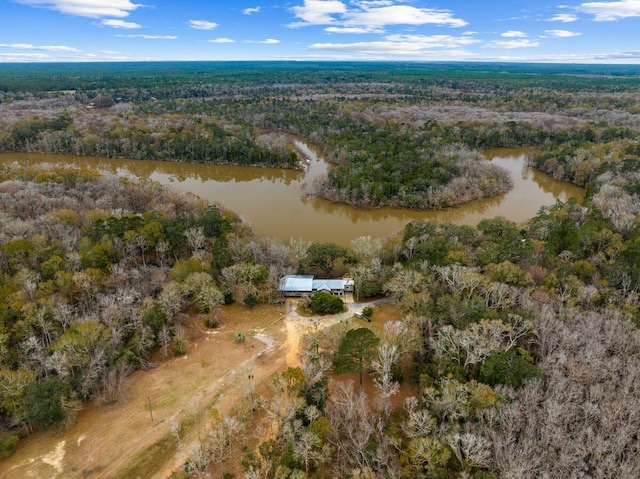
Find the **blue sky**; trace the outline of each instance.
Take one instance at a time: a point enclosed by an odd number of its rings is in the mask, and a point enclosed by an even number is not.
[[[394,60],[417,61],[518,61],[584,63],[640,63],[640,0],[574,2],[494,0],[258,0],[254,1],[134,0],[0,0],[0,62],[194,60]]]

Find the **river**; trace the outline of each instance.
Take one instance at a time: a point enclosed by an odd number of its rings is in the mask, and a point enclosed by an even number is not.
[[[327,165],[315,152],[298,140],[295,146],[311,161],[306,172],[286,170],[219,165],[210,165],[139,160],[93,158],[59,155],[0,153],[0,163],[18,162],[24,164],[74,165],[79,167],[94,168],[122,175],[131,175],[154,180],[178,190],[191,192],[207,200],[218,203],[242,217],[258,234],[288,239],[292,237],[318,242],[333,242],[348,246],[352,240],[360,236],[385,237],[400,230],[409,222],[420,220],[475,225],[483,218],[502,216],[519,223],[534,216],[541,206],[553,204],[557,198],[565,202],[571,197],[583,198],[585,190],[571,184],[559,181],[527,166],[527,155],[532,154],[530,149],[500,149],[485,152],[486,156],[494,163],[508,169],[513,179],[514,188],[507,194],[443,210],[426,211],[386,208],[367,210],[333,203],[303,194],[313,180],[327,171]]]

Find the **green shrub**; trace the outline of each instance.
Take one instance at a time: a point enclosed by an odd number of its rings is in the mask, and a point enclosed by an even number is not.
[[[195,258],[191,258],[191,259],[176,263],[172,268],[169,275],[170,279],[171,279],[180,283],[185,281],[186,278],[192,273],[201,272],[203,268],[201,262]]]
[[[204,323],[205,327],[211,329],[215,329],[219,327],[219,322],[216,318],[208,317],[204,319]]]
[[[310,303],[310,308],[313,313],[318,314],[336,314],[344,311],[344,306],[342,298],[333,295],[327,292],[319,292],[314,295]]]
[[[187,347],[186,342],[184,339],[180,338],[176,338],[174,345],[174,356],[182,356],[187,354]]]
[[[34,423],[43,429],[60,422],[65,419],[64,412],[62,405],[64,397],[67,401],[72,393],[69,384],[58,380],[54,376],[49,376],[37,382],[33,383],[28,386],[26,391],[25,398],[26,412],[25,417],[29,422]]]
[[[12,454],[13,451],[18,443],[20,439],[18,435],[13,433],[8,432],[6,433],[0,433],[0,459],[7,457]]]
[[[167,318],[166,313],[160,303],[156,301],[152,307],[143,313],[142,319],[146,325],[150,327],[153,332],[155,337],[157,338],[159,333],[162,328],[167,322]]]
[[[232,304],[234,301],[234,297],[232,292],[230,291],[226,291],[223,293],[224,299],[224,304],[227,305]]]
[[[382,282],[375,280],[363,280],[358,287],[358,298],[368,298],[376,296],[381,295],[383,291]]]
[[[246,305],[250,308],[248,309],[253,309],[258,303],[258,299],[256,295],[254,294],[249,294],[245,297],[244,301],[245,305]]]
[[[480,369],[480,373],[479,380],[492,386],[501,384],[517,388],[521,387],[524,381],[529,378],[538,377],[542,375],[541,370],[533,364],[533,359],[525,349],[521,348],[517,348],[489,357],[484,363]]]

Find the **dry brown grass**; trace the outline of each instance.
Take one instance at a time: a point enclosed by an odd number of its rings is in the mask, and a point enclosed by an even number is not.
[[[254,359],[255,363],[254,375],[258,381],[284,365],[284,360],[278,361],[279,352],[263,353],[266,345],[252,337],[253,331],[263,329],[274,340],[274,347],[281,345],[286,337],[278,320],[283,317],[284,307],[262,305],[250,310],[241,304],[221,308],[219,329],[205,331],[200,318],[192,318],[188,331],[189,343],[187,356],[167,359],[150,371],[137,371],[128,379],[126,399],[110,406],[101,406],[96,402],[90,402],[80,414],[75,425],[67,431],[37,433],[24,440],[12,456],[0,462],[0,479],[29,478],[73,479],[88,478],[165,478],[185,460],[171,430],[173,425],[182,426],[182,445],[187,444],[195,434],[199,424],[213,407],[222,413],[243,396],[246,385],[241,373],[242,367]],[[243,331],[248,338],[244,344],[236,344],[232,336],[235,331]],[[153,422],[150,417],[149,400],[152,406]]]

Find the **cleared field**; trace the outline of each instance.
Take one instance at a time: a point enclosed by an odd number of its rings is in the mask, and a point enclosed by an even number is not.
[[[286,354],[276,351],[284,342],[283,322],[276,321],[284,316],[283,306],[260,306],[251,311],[242,306],[234,305],[223,309],[221,316],[221,328],[214,330],[203,330],[197,321],[189,327],[189,348],[186,356],[166,360],[150,371],[138,371],[129,378],[125,398],[116,404],[109,406],[101,406],[94,402],[89,403],[80,414],[74,426],[70,430],[34,434],[25,440],[13,455],[0,463],[0,478],[142,478],[165,477],[183,462],[191,431],[195,433],[201,421],[206,421],[206,414],[212,407],[222,413],[244,394],[248,382],[242,373],[250,362],[256,363],[253,372],[256,382],[284,366]],[[233,338],[234,331],[243,331],[247,337],[245,344],[236,344]],[[182,437],[179,445],[171,431],[182,425]],[[252,331],[269,326],[258,335],[262,342],[252,336]]]

